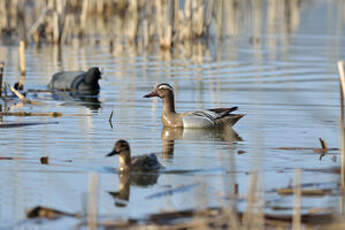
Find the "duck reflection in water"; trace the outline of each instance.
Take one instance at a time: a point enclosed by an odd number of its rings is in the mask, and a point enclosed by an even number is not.
[[[126,206],[129,200],[130,189],[130,185],[135,185],[143,187],[155,184],[157,182],[159,175],[158,171],[164,168],[164,167],[158,160],[155,154],[143,155],[139,156],[131,157],[130,147],[127,141],[123,140],[118,140],[113,149],[110,153],[106,155],[107,157],[115,155],[119,155],[119,165],[117,169],[119,177],[119,190],[115,192],[109,192],[110,195],[114,197],[115,201],[115,205],[121,207]]]
[[[168,158],[172,158],[174,151],[174,144],[175,140],[221,140],[225,141],[230,144],[232,144],[237,141],[242,141],[242,139],[231,127],[227,127],[219,129],[192,129],[174,128],[164,127],[161,134],[162,144],[162,152],[164,156]]]
[[[155,172],[148,173],[126,172],[122,172],[118,174],[119,184],[119,189],[116,191],[109,191],[108,193],[114,198],[115,202],[115,206],[120,207],[126,207],[129,201],[130,197],[130,186],[134,186],[145,187],[151,186],[157,183],[159,175],[159,173]]]

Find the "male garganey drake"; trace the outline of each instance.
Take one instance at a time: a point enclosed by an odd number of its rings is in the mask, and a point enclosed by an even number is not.
[[[174,96],[173,87],[166,83],[162,83],[157,85],[152,92],[144,96],[145,98],[154,97],[160,97],[163,101],[162,122],[165,127],[178,128],[223,128],[227,126],[233,126],[238,120],[244,116],[244,114],[232,114],[231,112],[237,110],[237,107],[225,108],[219,108],[200,110],[191,111],[182,113],[177,113],[175,110]]]

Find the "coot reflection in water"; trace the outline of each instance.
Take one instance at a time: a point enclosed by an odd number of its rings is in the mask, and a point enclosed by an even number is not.
[[[96,111],[101,108],[101,103],[98,98],[98,95],[77,92],[61,91],[53,91],[52,94],[52,98],[55,100],[61,101],[65,101],[68,105],[72,104],[81,105],[86,107],[93,111]]]

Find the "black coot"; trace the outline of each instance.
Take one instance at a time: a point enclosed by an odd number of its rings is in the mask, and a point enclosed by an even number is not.
[[[92,94],[98,94],[100,87],[98,83],[99,79],[101,79],[101,73],[98,67],[91,67],[87,72],[83,71],[64,71],[56,73],[53,75],[51,80],[48,85],[49,88],[52,89],[72,91],[76,91],[81,93]]]

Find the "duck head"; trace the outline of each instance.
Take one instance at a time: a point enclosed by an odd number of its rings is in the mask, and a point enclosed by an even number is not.
[[[173,87],[170,85],[166,83],[162,83],[158,85],[157,85],[152,92],[144,96],[144,98],[157,97],[164,98],[173,96]]]
[[[98,67],[93,67],[89,69],[86,73],[85,82],[88,84],[97,84],[99,79],[101,79],[101,73]]]
[[[131,167],[131,163],[130,148],[128,142],[124,140],[120,140],[118,141],[117,141],[112,151],[106,155],[107,157],[115,155],[119,155],[119,165],[118,170],[121,171],[125,171],[130,169]]]
[[[124,140],[118,140],[115,145],[112,151],[106,155],[107,157],[115,155],[126,156],[127,154],[130,158],[130,148],[128,142]]]

